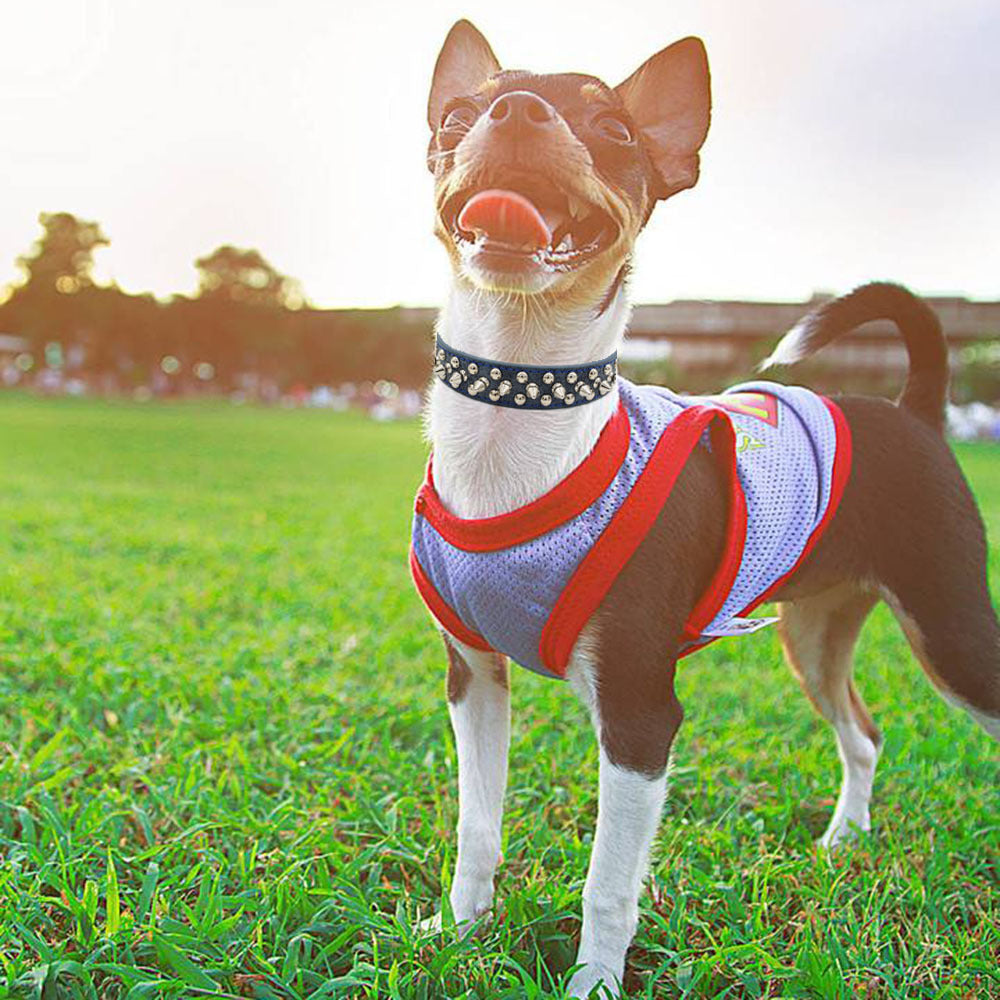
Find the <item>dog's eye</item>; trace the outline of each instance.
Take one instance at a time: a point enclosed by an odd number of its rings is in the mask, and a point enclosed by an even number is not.
[[[624,119],[613,113],[605,113],[596,119],[594,126],[597,131],[604,137],[620,143],[627,144],[632,142],[634,137],[630,126]]]
[[[441,131],[456,131],[465,132],[473,125],[479,116],[478,109],[470,104],[460,104],[449,109],[443,116],[440,127]]]

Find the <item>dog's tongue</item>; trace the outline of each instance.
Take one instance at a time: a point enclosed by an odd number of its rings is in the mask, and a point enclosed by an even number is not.
[[[458,225],[464,230],[506,244],[533,249],[541,249],[549,245],[552,235],[541,213],[529,199],[513,191],[493,189],[480,192],[472,197],[465,205],[458,218]]]

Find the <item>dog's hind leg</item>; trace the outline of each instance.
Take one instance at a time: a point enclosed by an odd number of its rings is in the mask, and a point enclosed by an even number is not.
[[[911,479],[901,475],[895,492],[886,491],[899,510],[906,535],[892,537],[893,545],[870,546],[876,553],[873,569],[883,596],[898,618],[916,656],[936,688],[948,702],[963,708],[988,734],[1000,740],[1000,629],[988,589],[986,534],[982,519],[955,459],[944,443],[936,440],[937,453],[924,441],[927,457],[911,463],[916,470]]]
[[[842,787],[830,824],[820,840],[820,845],[828,849],[849,838],[858,830],[870,830],[869,804],[881,740],[881,736],[852,681],[854,646],[865,619],[877,600],[876,596],[847,583],[815,596],[779,604],[779,632],[787,660],[813,704],[834,728],[843,769]]]
[[[989,735],[1000,742],[1000,630],[983,578],[978,574],[956,587],[954,581],[901,579],[892,590],[886,589],[885,597],[900,623],[914,653],[931,681],[946,701],[965,710]]]
[[[824,547],[851,568],[852,573],[874,582],[899,620],[920,663],[945,699],[965,709],[991,736],[1000,739],[1000,630],[988,588],[986,532],[975,499],[952,452],[936,427],[915,419],[904,409],[894,409],[876,400],[846,397],[840,401],[851,426],[854,444],[852,472],[841,506],[816,554],[822,562]]]
[[[449,712],[456,741],[459,787],[458,850],[450,897],[454,919],[464,929],[492,906],[495,871],[500,860],[503,801],[506,787],[510,723],[510,698],[507,660],[498,654],[482,652],[445,636],[448,658],[447,692]],[[427,928],[437,930],[438,922],[436,917]]]

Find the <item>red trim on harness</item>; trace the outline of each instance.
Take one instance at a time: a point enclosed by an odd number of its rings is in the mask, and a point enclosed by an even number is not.
[[[431,614],[446,631],[462,642],[474,648],[491,653],[492,648],[482,636],[468,628],[454,611],[443,599],[425,573],[411,547],[409,555],[409,563],[412,577],[419,593]]]
[[[721,422],[713,422],[710,429],[714,454],[724,462],[724,469],[729,485],[729,503],[724,552],[710,584],[691,612],[685,625],[683,636],[688,640],[697,638],[719,611],[727,598],[738,575],[744,552],[747,530],[747,509],[746,500],[738,474],[735,433],[731,422],[728,418]]]
[[[693,406],[679,413],[661,435],[644,469],[618,510],[577,567],[555,604],[542,631],[539,647],[540,659],[547,670],[559,677],[564,677],[572,649],[581,630],[600,604],[624,566],[648,533],[667,499],[680,472],[706,427],[714,421],[722,420],[729,431],[728,448],[734,452],[735,443],[729,418],[718,409],[705,406]]]
[[[819,541],[835,514],[850,476],[853,456],[850,426],[839,407],[827,397],[821,397],[830,413],[834,423],[836,440],[829,501],[822,517],[810,535],[802,551],[793,566],[761,595],[745,607],[736,617],[744,617],[771,598],[792,576],[800,567]],[[716,635],[685,650],[680,656],[687,656],[721,637]]]
[[[619,402],[618,408],[603,429],[591,453],[565,478],[540,498],[510,512],[482,519],[463,519],[455,516],[444,507],[434,487],[431,459],[428,464],[426,478],[416,497],[415,508],[449,544],[463,550],[473,552],[493,551],[515,546],[539,537],[582,513],[607,490],[628,454],[631,430],[629,418],[623,403]]]

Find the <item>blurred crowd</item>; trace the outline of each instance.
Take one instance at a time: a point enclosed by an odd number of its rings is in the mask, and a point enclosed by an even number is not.
[[[976,401],[962,405],[949,405],[947,411],[947,429],[949,436],[957,440],[968,441],[1000,441],[1000,407]]]

